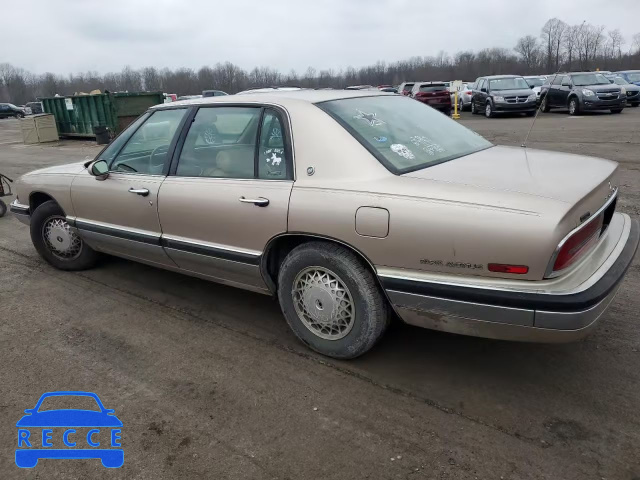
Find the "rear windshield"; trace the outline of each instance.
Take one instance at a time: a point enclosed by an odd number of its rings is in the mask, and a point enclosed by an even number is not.
[[[501,79],[496,79],[490,80],[489,85],[491,90],[512,90],[525,89],[530,88],[526,81],[522,78],[505,78]]]
[[[439,112],[420,102],[401,96],[373,96],[371,97],[351,98],[324,102],[317,105],[334,118],[362,144],[388,169],[393,173],[400,174],[420,169],[460,157],[491,147],[492,144],[479,135]]]
[[[421,85],[419,89],[420,92],[435,92],[446,91],[447,89],[446,85],[442,84],[439,84],[435,85],[431,84],[429,85]]]
[[[414,84],[412,83],[408,83],[403,86],[403,91],[409,91],[413,88]]]

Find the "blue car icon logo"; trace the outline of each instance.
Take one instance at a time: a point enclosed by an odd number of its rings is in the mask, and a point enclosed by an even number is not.
[[[96,393],[76,391],[47,392],[41,396],[34,408],[25,410],[26,415],[17,422],[18,432],[18,446],[15,452],[15,463],[20,468],[34,468],[40,459],[100,459],[105,468],[118,468],[123,465],[124,455],[121,446],[121,428],[123,424],[114,414],[114,410],[105,408]],[[61,400],[73,402],[81,400],[97,409],[79,409],[69,408],[45,409],[42,403]]]

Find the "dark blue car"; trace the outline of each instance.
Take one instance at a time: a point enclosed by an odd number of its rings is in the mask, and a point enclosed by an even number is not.
[[[640,87],[640,70],[628,70],[624,71],[614,72],[616,76],[617,75],[618,75],[622,77],[628,82],[632,84],[639,85]]]
[[[100,459],[106,468],[117,468],[122,466],[124,457],[120,442],[122,422],[114,415],[114,410],[106,409],[95,393],[74,391],[47,392],[41,396],[34,408],[25,410],[26,415],[17,422],[18,432],[18,447],[15,453],[16,464],[23,468],[35,467],[39,459]],[[59,409],[39,411],[43,401],[50,397],[64,397],[89,397],[95,400],[99,410]],[[54,429],[65,428],[62,439],[66,448],[53,448],[52,438]],[[105,430],[109,430],[108,444],[98,442],[95,438]],[[91,428],[84,437],[77,433],[75,428]],[[85,439],[88,448],[82,448]]]

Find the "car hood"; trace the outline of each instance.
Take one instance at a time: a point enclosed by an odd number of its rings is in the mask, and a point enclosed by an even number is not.
[[[518,89],[500,90],[491,89],[491,94],[496,94],[502,96],[527,96],[531,95],[532,91],[530,88],[526,88],[522,89]]]
[[[45,168],[29,172],[25,176],[31,175],[48,174],[77,174],[83,171],[85,167],[86,160],[82,160],[84,161],[54,166]]]
[[[21,427],[121,427],[123,424],[116,416],[96,411],[82,410],[52,410],[25,415],[17,422],[16,426]]]
[[[577,203],[599,186],[615,172],[617,166],[615,162],[603,159],[572,154],[517,147],[496,146],[457,159],[403,175],[404,176],[497,191],[502,191],[547,198],[571,204]]]
[[[608,91],[615,90],[620,91],[620,86],[616,84],[602,84],[600,85],[596,85],[576,86],[576,88],[593,90],[595,92]]]

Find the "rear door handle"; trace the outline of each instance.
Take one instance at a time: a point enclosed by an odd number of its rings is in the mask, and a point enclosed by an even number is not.
[[[243,196],[239,198],[239,201],[243,203],[251,203],[257,206],[264,207],[268,206],[269,204],[269,200],[265,198],[261,197],[254,199],[245,198],[244,196]]]
[[[146,197],[147,196],[149,195],[149,190],[145,188],[138,189],[132,188],[131,187],[128,191],[135,194]]]

